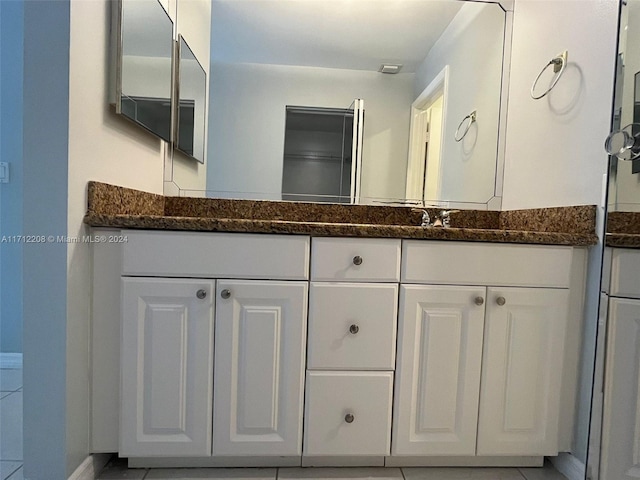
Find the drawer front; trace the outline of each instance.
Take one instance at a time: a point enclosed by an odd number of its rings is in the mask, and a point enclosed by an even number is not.
[[[312,283],[310,293],[308,354],[308,369],[393,370],[395,363],[396,328],[398,294],[398,284],[360,284]]]
[[[616,248],[609,252],[611,267],[611,276],[609,290],[611,296],[626,298],[640,298],[640,282],[638,282],[638,273],[640,270],[640,250],[630,249],[622,249]]]
[[[305,455],[324,456],[376,456],[389,455],[390,449],[391,409],[393,376],[393,372],[308,372],[306,388],[305,434],[303,451]]]
[[[304,280],[308,279],[309,237],[299,236],[223,233],[131,231],[122,231],[128,240],[123,249],[123,275],[136,276],[191,277],[261,279],[281,279]]]
[[[401,241],[394,239],[365,239],[343,238],[313,238],[311,272],[312,280],[329,281],[389,282],[399,282]]]
[[[564,288],[569,287],[573,252],[572,247],[536,245],[515,245],[460,242],[437,242],[405,240],[403,244],[402,271],[402,283],[418,283],[460,285],[476,285],[550,287]]]

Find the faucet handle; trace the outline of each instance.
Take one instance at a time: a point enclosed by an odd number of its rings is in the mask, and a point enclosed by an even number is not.
[[[442,226],[446,228],[450,227],[450,214],[460,212],[460,210],[442,210],[439,215],[439,218],[442,222]]]
[[[412,211],[419,212],[417,211],[422,212],[422,221],[421,226],[424,227],[431,226],[431,219],[429,214],[427,210],[426,209],[418,208],[412,208]]]

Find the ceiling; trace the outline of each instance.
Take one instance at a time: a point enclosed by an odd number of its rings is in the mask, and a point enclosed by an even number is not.
[[[404,65],[402,72],[414,72],[439,37],[465,2],[457,0],[212,0],[212,32],[211,59],[215,62],[276,64],[377,71],[382,63],[399,63]]]

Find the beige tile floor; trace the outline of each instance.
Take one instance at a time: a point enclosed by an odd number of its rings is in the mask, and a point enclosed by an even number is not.
[[[22,442],[23,435],[22,430],[22,401],[23,397],[22,386],[22,369],[0,369],[0,480],[22,480],[23,453]]]
[[[115,460],[109,464],[99,476],[98,480],[128,479],[135,480],[202,480],[208,479],[223,480],[384,480],[567,480],[564,476],[557,472],[549,462],[542,468],[398,468],[271,468],[259,469],[255,468],[239,469],[206,468],[164,469],[127,469],[126,460]]]

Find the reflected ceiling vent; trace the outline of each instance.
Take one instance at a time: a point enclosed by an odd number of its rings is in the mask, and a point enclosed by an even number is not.
[[[387,74],[395,74],[399,73],[403,66],[402,64],[382,64],[379,68],[378,72],[382,73]]]

